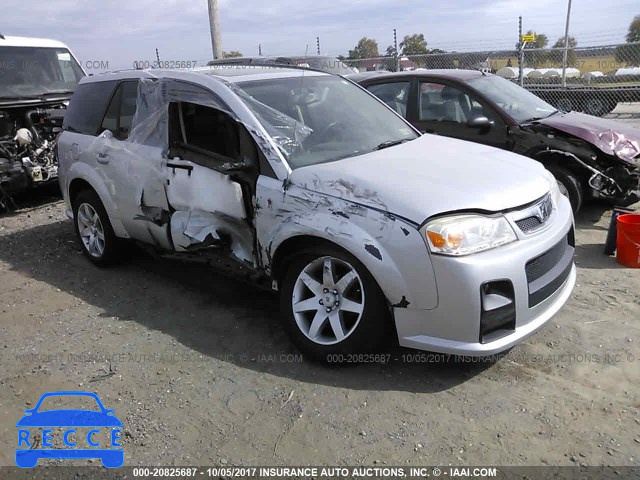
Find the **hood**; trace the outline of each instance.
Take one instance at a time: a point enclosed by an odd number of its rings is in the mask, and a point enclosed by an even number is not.
[[[631,126],[623,123],[575,112],[554,115],[537,122],[581,139],[593,145],[605,153],[635,164],[640,167],[640,129]]]
[[[393,147],[348,159],[298,168],[292,172],[289,178],[292,184],[310,190],[386,211],[408,219],[418,224],[434,215],[452,211],[471,210],[494,212],[506,210],[532,202],[546,194],[551,188],[543,165],[528,158],[506,151],[469,142],[427,134],[415,140]]]

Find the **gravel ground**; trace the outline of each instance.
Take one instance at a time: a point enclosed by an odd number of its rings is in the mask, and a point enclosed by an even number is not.
[[[301,360],[280,327],[276,297],[220,275],[201,266],[154,259],[136,251],[125,265],[99,270],[83,257],[61,202],[44,198],[0,219],[0,445],[0,465],[13,465],[17,433],[15,424],[26,408],[32,408],[42,393],[54,390],[94,390],[124,423],[123,438],[126,465],[304,465],[308,464],[369,465],[481,464],[490,465],[637,465],[640,459],[640,270],[625,269],[601,253],[610,216],[603,206],[588,205],[577,219],[578,283],[568,304],[544,329],[502,357],[489,362],[453,362],[390,347],[391,362],[329,368]]]

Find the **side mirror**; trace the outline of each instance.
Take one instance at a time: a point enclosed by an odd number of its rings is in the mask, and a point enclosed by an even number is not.
[[[484,116],[481,116],[470,119],[467,123],[468,126],[472,128],[477,128],[482,130],[486,130],[492,127],[494,123]]]

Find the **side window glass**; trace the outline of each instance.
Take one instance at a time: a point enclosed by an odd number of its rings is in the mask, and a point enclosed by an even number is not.
[[[121,96],[121,103],[119,119],[119,127],[118,131],[123,140],[127,138],[131,130],[133,118],[136,111],[136,107],[138,86],[138,82],[124,82],[121,86],[122,91]]]
[[[114,134],[114,137],[120,140],[126,140],[130,132],[133,118],[136,110],[137,88],[137,81],[127,81],[121,83],[113,96],[104,116],[101,126],[101,131],[108,130]]]
[[[63,127],[69,131],[91,135],[95,135],[99,134],[100,125],[107,108],[107,104],[112,97],[113,92],[116,86],[117,81],[100,81],[80,84],[72,95],[69,107],[64,117]]]
[[[395,82],[383,84],[377,84],[368,86],[367,89],[398,113],[406,118],[408,98],[410,89],[410,82]]]
[[[457,88],[452,86],[431,82],[420,82],[418,101],[419,101],[419,119],[425,121],[437,121],[452,122],[464,124],[470,119],[474,117],[472,109],[472,103],[469,96]]]
[[[108,130],[115,134],[117,132],[118,124],[118,119],[120,107],[121,88],[118,88],[112,98],[108,106],[104,117],[101,126],[100,131]]]

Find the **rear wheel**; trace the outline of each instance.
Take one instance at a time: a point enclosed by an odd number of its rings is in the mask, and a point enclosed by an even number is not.
[[[303,354],[312,359],[332,363],[341,359],[331,354],[344,355],[374,351],[381,344],[390,325],[389,310],[381,290],[367,269],[353,256],[337,248],[319,247],[305,251],[293,259],[285,275],[281,292],[281,310],[284,316],[284,324],[293,342]]]
[[[114,263],[119,259],[120,251],[120,242],[113,231],[108,215],[98,195],[93,190],[83,190],[73,200],[73,208],[75,229],[81,244],[84,253],[90,261],[99,266],[104,266]]]
[[[590,98],[583,103],[583,111],[588,114],[594,116],[602,116],[608,113],[613,110],[609,102],[599,98]]]
[[[561,111],[564,112],[568,112],[573,111],[575,107],[573,102],[570,98],[566,97],[562,97],[556,101],[556,108]]]
[[[578,212],[583,203],[584,196],[582,184],[575,174],[564,168],[555,166],[547,166],[547,169],[555,176],[559,188],[562,194],[566,196],[569,200],[574,214]]]

